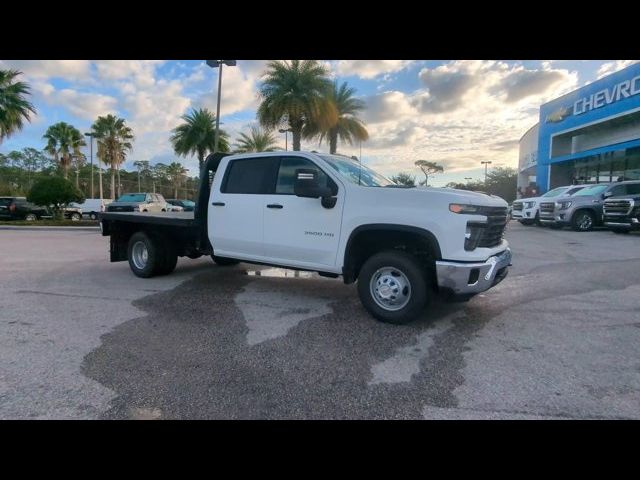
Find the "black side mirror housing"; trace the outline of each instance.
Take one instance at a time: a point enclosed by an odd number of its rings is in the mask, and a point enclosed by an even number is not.
[[[318,175],[316,170],[312,169],[296,169],[294,181],[294,194],[299,197],[306,198],[322,198],[322,206],[326,208],[332,208],[335,206],[337,199],[333,194],[332,189],[326,186],[320,186],[318,180]]]

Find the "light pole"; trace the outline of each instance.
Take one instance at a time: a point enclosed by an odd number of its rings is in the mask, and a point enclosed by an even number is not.
[[[214,153],[218,151],[219,133],[220,108],[221,98],[222,73],[223,65],[232,66],[236,66],[236,60],[207,60],[206,64],[212,68],[220,68],[219,72],[217,97],[216,120],[215,140],[214,147]]]
[[[490,164],[493,162],[489,161],[480,161],[482,162],[480,163],[485,165],[485,187],[486,189],[487,181],[487,170],[488,164]]]
[[[90,138],[90,162],[91,172],[90,177],[91,175],[91,197],[93,200],[94,196],[94,182],[93,177],[94,179],[93,164],[93,153],[92,149],[93,143],[93,133],[89,132],[88,132],[84,134],[84,135]],[[102,199],[102,194],[101,197]]]
[[[279,133],[284,133],[285,135],[285,151],[288,151],[288,132],[292,132],[292,129],[290,128],[286,129],[279,129]]]

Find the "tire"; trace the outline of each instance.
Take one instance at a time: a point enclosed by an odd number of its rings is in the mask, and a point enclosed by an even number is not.
[[[158,270],[163,268],[164,258],[164,250],[155,239],[144,232],[136,232],[131,237],[128,244],[127,255],[130,267],[133,273],[137,276],[143,278],[149,278],[155,276],[158,272]]]
[[[200,253],[195,253],[187,255],[188,258],[193,259],[197,259],[201,257],[203,255]]]
[[[518,220],[522,225],[527,226],[533,225],[534,221],[532,220]]]
[[[372,255],[363,265],[359,273],[357,285],[359,297],[364,307],[373,317],[382,322],[399,325],[408,323],[420,315],[429,302],[430,298],[427,277],[425,273],[414,256],[402,251],[394,250],[389,250]]]
[[[89,215],[89,218],[92,220],[97,220],[97,218],[98,218],[96,213],[95,212],[91,212]]]
[[[571,220],[571,226],[574,231],[584,232],[591,231],[595,223],[595,217],[591,211],[587,210],[580,210],[575,212]]]
[[[219,266],[231,266],[239,264],[241,262],[238,260],[229,258],[219,257],[212,255],[212,260]]]
[[[26,215],[25,218],[26,221],[36,221],[38,219],[36,215],[32,213],[30,213]]]
[[[158,233],[150,234],[154,242],[158,247],[160,254],[161,261],[160,261],[156,270],[156,275],[167,275],[171,273],[175,270],[177,264],[178,256],[172,243],[163,235]]]
[[[629,229],[611,228],[611,231],[615,233],[616,234],[626,234],[630,233],[630,231]]]
[[[82,220],[82,218],[81,214],[77,213],[73,213],[72,215],[71,213],[70,219],[75,222]]]

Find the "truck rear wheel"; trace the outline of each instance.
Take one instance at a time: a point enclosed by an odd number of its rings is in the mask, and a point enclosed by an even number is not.
[[[403,251],[390,250],[375,254],[368,259],[361,268],[358,278],[358,292],[362,303],[372,316],[382,322],[396,324],[405,324],[416,318],[423,311],[429,300],[429,293],[426,275],[415,257]]]
[[[158,269],[162,267],[163,261],[163,250],[155,239],[151,237],[144,232],[136,232],[131,237],[128,244],[127,255],[130,267],[133,273],[137,276],[143,278],[150,278],[158,273]]]

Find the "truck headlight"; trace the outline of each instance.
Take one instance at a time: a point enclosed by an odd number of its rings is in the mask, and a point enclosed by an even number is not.
[[[564,210],[570,207],[571,207],[572,203],[571,201],[567,201],[565,202],[557,202],[556,205],[560,210]]]
[[[525,208],[528,209],[535,207],[536,203],[535,201],[531,201],[529,202],[525,202],[524,205]]]
[[[449,210],[454,213],[461,214],[474,214],[478,213],[479,208],[476,206],[465,204],[457,204],[453,203],[449,205]]]

